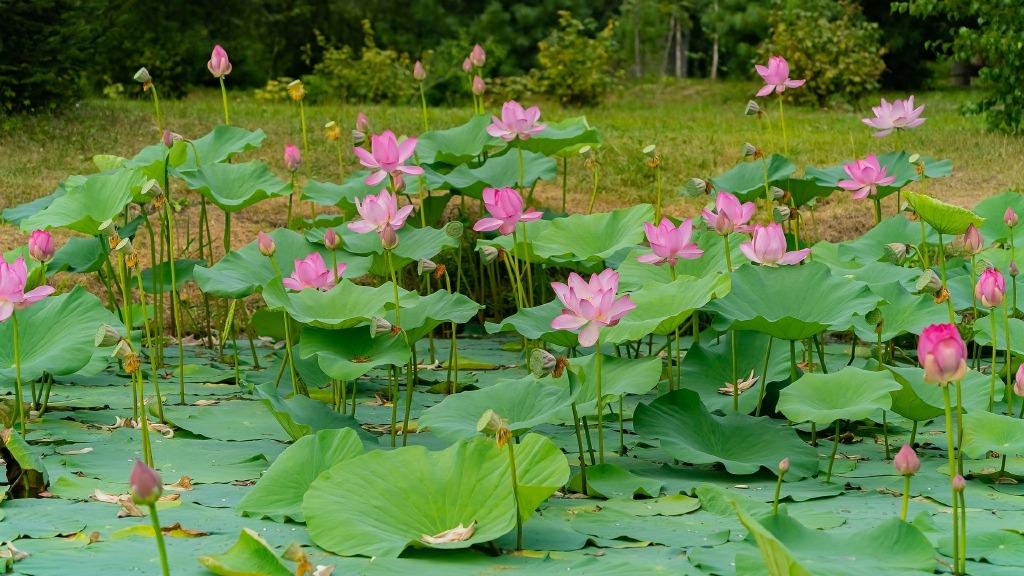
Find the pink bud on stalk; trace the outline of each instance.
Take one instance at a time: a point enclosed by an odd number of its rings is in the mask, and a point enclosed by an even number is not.
[[[917,473],[920,469],[921,463],[913,448],[908,444],[904,444],[893,459],[893,463],[894,467],[899,474],[905,476],[911,476]]]
[[[1012,207],[1007,207],[1004,213],[1004,222],[1006,226],[1011,228],[1015,227],[1018,223],[1018,216]]]
[[[472,72],[473,68],[473,66],[471,60],[467,57],[464,61],[462,65],[462,70],[466,73],[468,74]]]
[[[300,149],[295,144],[288,144],[284,147],[283,156],[285,165],[289,171],[296,172],[301,165],[302,157]]]
[[[212,51],[210,60],[208,62],[208,69],[214,77],[221,78],[229,74],[233,70],[227,53],[221,45],[217,44]]]
[[[954,491],[961,493],[965,490],[966,484],[965,478],[962,475],[958,474],[952,479],[952,486]]]
[[[486,90],[486,86],[484,81],[479,75],[475,75],[472,81],[472,91],[473,95],[478,96],[482,96]]]
[[[468,58],[472,65],[481,69],[484,65],[486,60],[486,53],[480,44],[476,44],[473,48]]]
[[[924,369],[924,381],[934,384],[943,385],[962,379],[967,370],[966,360],[967,356],[967,349],[955,325],[945,323],[930,325],[923,330],[919,338],[918,349],[918,361]]]
[[[966,251],[970,254],[974,255],[980,253],[984,247],[983,240],[980,232],[974,224],[970,224],[965,232],[963,239],[963,244]]]
[[[129,481],[130,485],[130,491],[134,502],[138,504],[144,504],[148,505],[153,504],[159,499],[163,488],[162,481],[158,473],[141,461],[137,460],[131,472]]]
[[[176,142],[184,140],[184,137],[180,134],[171,131],[165,128],[162,135],[162,141],[165,146],[169,148]]]
[[[785,475],[789,471],[790,467],[790,461],[788,457],[786,457],[779,462],[778,466],[779,476]]]
[[[413,72],[413,76],[416,81],[423,82],[426,78],[426,72],[421,62],[422,61],[417,60],[414,65]]]
[[[339,237],[333,228],[328,228],[325,233],[324,238],[324,246],[331,250],[336,250],[341,242]]]
[[[46,262],[53,258],[55,251],[54,241],[50,233],[44,230],[36,230],[31,233],[28,243],[29,254],[35,259],[40,262]]]
[[[975,296],[985,306],[991,308],[997,307],[1003,302],[1005,294],[1005,282],[1002,273],[996,269],[989,267],[980,275],[975,288]]]
[[[257,244],[259,252],[266,257],[272,257],[276,251],[276,244],[273,238],[262,231],[258,233]]]

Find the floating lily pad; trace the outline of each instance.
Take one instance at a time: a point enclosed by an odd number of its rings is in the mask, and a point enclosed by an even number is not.
[[[857,420],[878,416],[881,410],[890,409],[892,402],[890,393],[901,388],[888,371],[869,371],[851,366],[829,374],[807,373],[785,388],[780,393],[777,409],[793,422],[813,422],[824,426],[838,420]]]
[[[253,574],[258,574],[264,576],[290,576],[294,573],[275,553],[267,543],[255,531],[248,529],[243,529],[237,541],[232,547],[222,554],[198,556],[199,563],[215,574],[223,576],[235,576]]]

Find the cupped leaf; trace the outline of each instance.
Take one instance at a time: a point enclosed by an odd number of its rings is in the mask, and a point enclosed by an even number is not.
[[[901,388],[888,371],[869,371],[849,366],[837,372],[827,374],[817,373],[807,373],[785,388],[780,393],[777,409],[793,422],[813,422],[823,426],[839,420],[857,420],[878,416],[880,410],[890,409],[892,402],[890,393]]]
[[[374,451],[336,465],[320,475],[311,485],[304,498],[302,507],[312,540],[326,550],[345,556],[397,557],[406,547],[464,548],[501,537],[515,526],[516,504],[512,492],[508,450],[498,447],[492,438],[477,438],[455,444],[443,451],[431,452],[421,446],[411,446],[389,451]],[[565,457],[551,441],[540,435],[530,434],[513,446],[519,487],[520,512],[525,522],[536,507],[568,480],[569,468]],[[428,543],[427,538],[461,527],[473,529],[462,538],[443,543]],[[378,486],[373,498],[368,498],[352,486]]]
[[[912,420],[923,421],[940,416],[944,413],[944,404],[942,388],[934,384],[925,382],[923,369],[915,367],[887,367],[902,388],[892,393],[892,410],[904,417]],[[990,376],[969,369],[961,383],[963,406],[968,410],[986,409],[988,400]],[[1002,387],[997,385],[996,399],[1002,398]],[[952,405],[956,406],[956,395],[952,394]]]
[[[689,319],[693,311],[701,308],[714,298],[724,296],[729,292],[730,284],[728,275],[711,275],[698,278],[684,276],[665,284],[650,284],[630,294],[636,308],[628,313],[618,324],[603,330],[602,341],[611,344],[640,339],[651,334],[664,335],[672,333],[682,324]]]
[[[644,237],[643,223],[653,219],[653,208],[646,203],[598,214],[577,214],[552,220],[549,226],[536,237],[532,238],[533,250],[537,256],[551,263],[566,264],[579,264],[588,269],[603,266],[605,261],[618,252],[632,247],[640,243]]]
[[[601,145],[601,137],[598,131],[590,125],[585,116],[579,116],[555,122],[545,122],[545,129],[527,140],[518,142],[516,145],[526,150],[550,156],[563,156],[575,152],[585,145],[596,146]]]
[[[522,152],[522,166],[518,153],[510,149],[507,153],[487,158],[480,167],[470,167],[465,164],[461,164],[446,174],[439,174],[435,181],[432,177],[429,182],[430,189],[450,189],[474,198],[481,198],[483,189],[487,187],[499,188],[504,187],[524,186],[528,188],[535,185],[539,180],[550,180],[555,177],[557,170],[555,160],[545,155],[527,151]],[[525,180],[525,184],[520,183],[521,178]]]
[[[90,175],[84,178],[80,185],[68,189],[67,193],[53,199],[52,203],[43,210],[23,219],[20,224],[22,230],[27,232],[36,229],[65,228],[89,235],[97,235],[101,224],[119,215],[141,189],[146,179],[142,174],[133,170],[121,168],[116,170]]]
[[[1017,455],[1024,454],[1024,420],[1014,417],[991,413],[983,410],[972,410],[963,416],[963,452],[972,458],[983,458],[988,451],[993,451],[1006,455]]]
[[[220,208],[228,212],[235,212],[269,198],[286,196],[292,192],[292,185],[277,178],[264,163],[257,161],[236,164],[222,163],[201,165],[197,170],[184,173],[184,178],[189,188],[199,191]]]
[[[380,316],[388,304],[393,304],[391,282],[377,287],[358,285],[346,279],[342,279],[335,287],[326,292],[313,289],[306,289],[299,292],[286,291],[279,281],[271,281],[263,288],[263,295],[268,307],[273,310],[284,310],[297,322],[321,328],[335,329],[356,327],[366,323],[376,316]]]
[[[424,337],[438,326],[447,322],[465,323],[477,313],[481,306],[468,297],[458,292],[452,293],[445,290],[437,290],[423,297],[415,292],[405,292],[400,297],[401,328],[405,331],[409,339],[414,342]],[[385,316],[397,324],[397,315],[393,309]]]
[[[1009,238],[1012,232],[1015,243],[1019,246],[1024,238],[1024,226],[1016,226],[1012,229],[1005,224],[1003,217],[1006,209],[1011,208],[1020,216],[1024,216],[1024,195],[1015,191],[1006,191],[1000,194],[986,197],[974,207],[973,212],[984,219],[984,224],[979,228],[984,239],[988,241],[995,241]]]
[[[942,234],[957,235],[963,234],[972,223],[977,227],[984,225],[985,219],[966,209],[946,203],[926,195],[912,192],[907,192],[905,196],[908,202],[922,220],[930,225],[938,232]]]
[[[417,140],[416,155],[420,162],[424,164],[447,164],[453,166],[468,163],[479,157],[487,145],[496,141],[486,132],[486,128],[491,122],[490,116],[484,115],[474,115],[468,122],[448,129],[424,132]]]
[[[375,441],[375,437],[363,430],[357,420],[351,416],[338,413],[322,402],[303,395],[296,395],[289,398],[282,398],[272,383],[255,386],[255,391],[270,412],[290,437],[295,440],[322,430],[346,428],[354,430],[364,441]]]
[[[450,236],[446,230],[430,227],[420,228],[405,226],[397,232],[399,243],[391,252],[392,265],[395,269],[396,273],[406,266],[422,259],[431,259],[443,251],[459,247],[459,238]],[[374,233],[361,234],[353,232],[345,226],[334,230],[342,237],[342,244],[345,250],[357,254],[364,254],[372,256],[370,271],[377,276],[388,277],[390,273],[384,249],[378,235]],[[307,239],[321,243],[325,230],[312,230],[307,233]]]
[[[293,572],[258,533],[248,528],[243,528],[236,543],[222,554],[202,555],[198,557],[198,562],[215,574],[222,576],[247,576],[251,575],[272,576],[291,576]]]
[[[783,182],[795,173],[796,168],[794,164],[783,156],[773,153],[769,158],[763,158],[738,164],[733,168],[710,180],[716,189],[734,194],[745,200],[764,196],[766,187]]]
[[[601,391],[606,402],[623,395],[638,394],[645,394],[655,388],[660,380],[662,364],[660,358],[653,356],[634,358],[611,356],[603,354],[601,376],[602,382]],[[597,378],[596,353],[570,359],[570,370],[579,377],[574,385],[579,387],[573,390],[579,416],[596,415],[597,403]],[[561,416],[563,421],[572,422],[571,415],[567,414],[569,410],[563,410]],[[569,375],[564,373],[563,378],[569,380]]]
[[[338,330],[329,330],[307,326],[302,329],[300,354],[303,358],[316,357],[321,370],[332,378],[342,381],[349,381],[364,375],[379,366],[404,365],[410,357],[410,351],[405,338],[397,335],[385,334],[371,337],[368,327],[361,327]]]
[[[634,428],[641,436],[660,440],[662,448],[674,458],[690,464],[703,464],[722,463],[730,474],[752,474],[764,467],[774,472],[782,456],[790,459],[790,477],[805,477],[813,475],[818,469],[817,451],[800,440],[794,429],[776,424],[769,417],[754,417],[732,413],[722,417],[710,415],[695,391],[680,389],[662,396],[650,403],[638,405],[634,413]]]
[[[179,171],[194,170],[197,165],[205,165],[223,162],[233,155],[259,148],[267,137],[262,128],[252,131],[236,126],[218,125],[209,133],[190,142],[181,141],[174,144],[176,148],[180,147],[184,160],[175,166]]]

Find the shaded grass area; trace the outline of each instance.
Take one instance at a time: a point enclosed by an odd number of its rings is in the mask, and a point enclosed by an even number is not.
[[[750,84],[691,81],[639,86],[619,95],[597,108],[573,109],[542,102],[543,119],[557,119],[583,114],[601,131],[605,144],[598,153],[599,187],[597,210],[654,200],[654,173],[647,167],[642,147],[654,143],[661,157],[669,213],[679,216],[696,215],[701,200],[679,198],[676,191],[691,177],[711,177],[742,161],[742,145],[748,141],[770,153],[783,151],[777,102],[772,98],[761,100],[768,117],[760,121],[743,115],[744,106],[756,87]],[[823,110],[788,106],[785,111],[789,155],[799,167],[831,164],[857,156],[900,148],[954,161],[954,177],[929,182],[926,192],[969,208],[986,195],[1024,186],[1024,139],[985,132],[983,118],[961,115],[959,105],[971,96],[962,90],[917,94],[917,101],[926,104],[927,123],[916,131],[877,140],[859,120],[868,110]],[[95,171],[90,158],[98,153],[128,156],[159,138],[148,99],[114,101],[95,99],[83,102],[59,114],[6,118],[0,131],[0,206],[10,206],[47,194],[67,175]],[[398,133],[415,134],[422,130],[418,106],[361,106],[326,104],[307,107],[311,149],[305,152],[307,175],[320,180],[338,179],[337,150],[323,138],[322,125],[333,118],[344,127],[345,139],[359,109],[365,111],[375,132],[388,128]],[[261,128],[269,135],[262,150],[253,153],[285,177],[281,152],[285,143],[301,143],[297,104],[265,103],[237,90],[230,95],[232,123],[252,129]],[[167,127],[188,137],[198,137],[223,120],[219,92],[199,92],[183,100],[162,102]],[[871,226],[870,204],[850,201],[846,194],[836,193],[817,210],[817,236],[833,240],[852,237]],[[568,163],[569,211],[585,210],[592,186],[591,173],[578,158]],[[239,241],[247,240],[250,229],[284,224],[280,200],[259,205],[241,215]],[[431,128],[444,128],[464,122],[471,114],[469,107],[429,110]],[[538,198],[548,208],[561,209],[561,180],[539,187]],[[0,247],[8,248],[24,240],[11,226],[0,227]],[[345,154],[346,171],[358,167],[353,154]],[[489,102],[490,111],[501,107],[499,102]]]

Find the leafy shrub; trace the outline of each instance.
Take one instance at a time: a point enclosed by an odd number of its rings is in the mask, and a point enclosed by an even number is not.
[[[354,102],[393,103],[403,103],[412,99],[418,89],[412,77],[412,61],[407,55],[379,48],[375,44],[373,29],[369,21],[363,20],[364,46],[359,55],[347,46],[325,48],[321,62],[314,67],[313,75],[308,78],[308,84],[315,90],[322,90],[331,96]]]
[[[538,45],[539,71],[537,77],[537,89],[565,103],[578,104],[591,104],[599,102],[615,84],[616,74],[612,68],[615,47],[614,34],[614,21],[610,21],[601,31],[594,33],[595,24],[592,20],[582,21],[575,19],[568,11],[559,11],[559,27]]]
[[[783,5],[777,1],[771,17],[772,33],[762,46],[762,56],[765,61],[770,54],[783,55],[788,61],[794,78],[807,79],[806,87],[790,92],[794,98],[823,105],[838,101],[851,102],[879,87],[879,80],[884,69],[883,50],[878,25],[867,20],[856,3],[846,0],[808,0],[800,3],[787,2]]]

